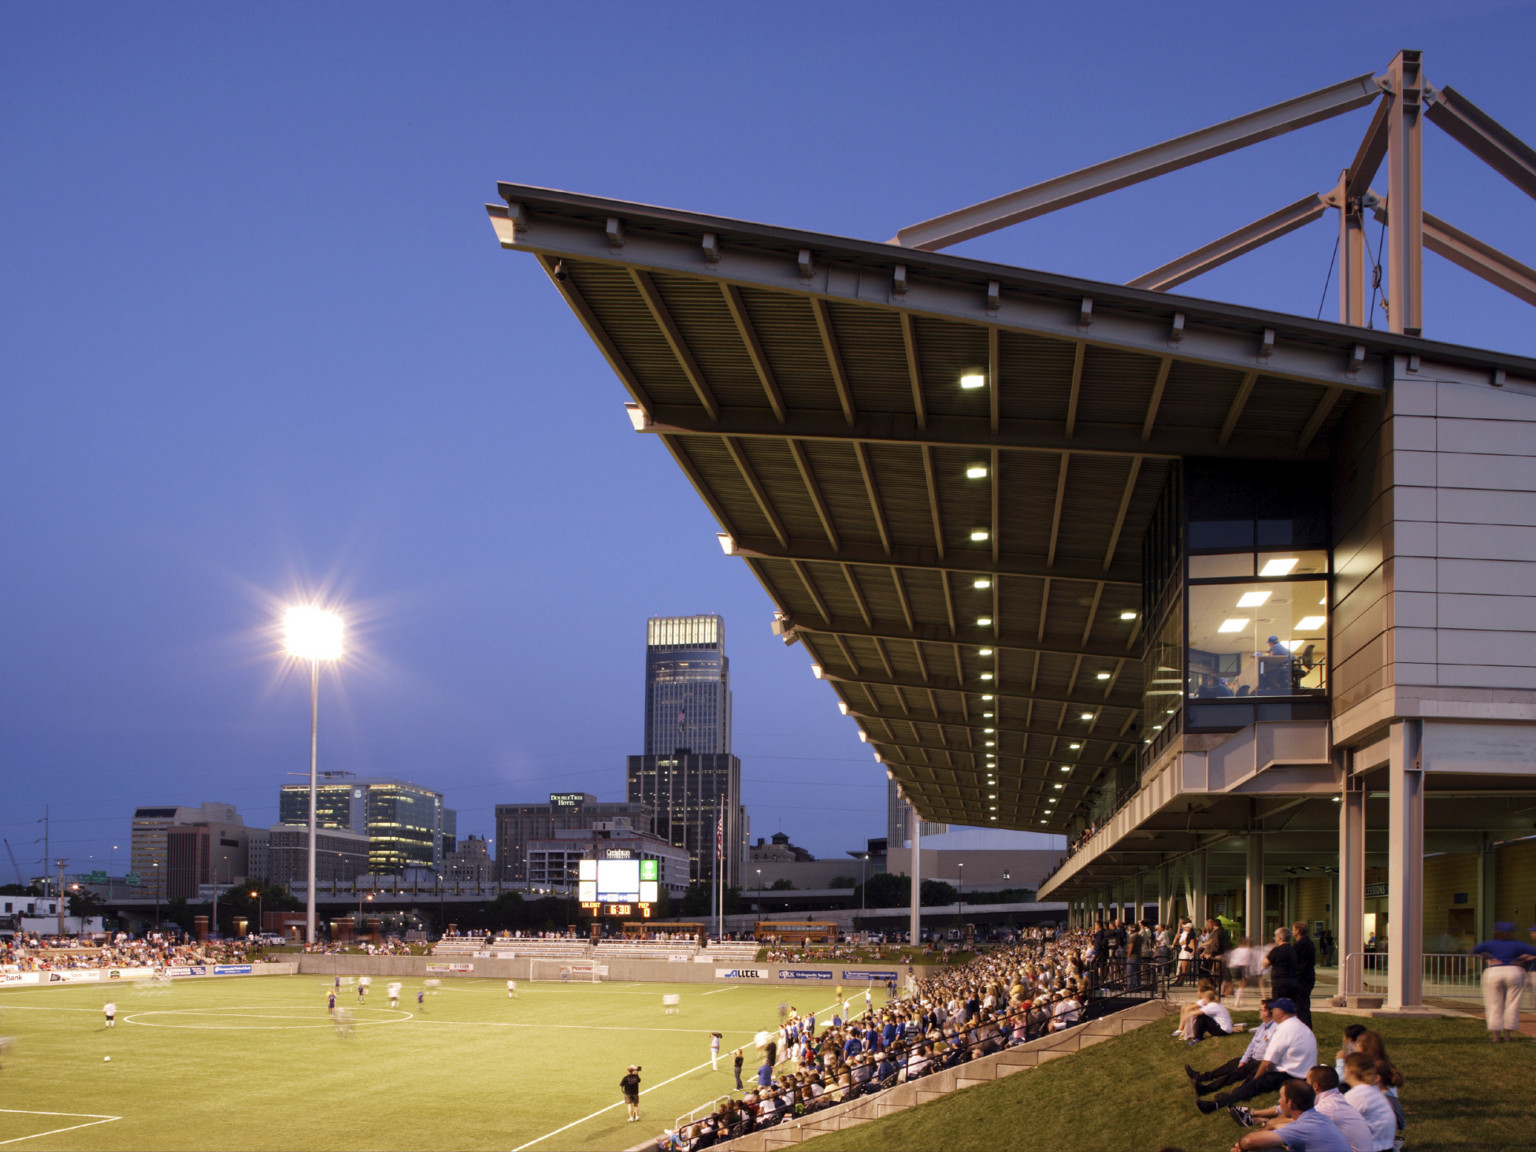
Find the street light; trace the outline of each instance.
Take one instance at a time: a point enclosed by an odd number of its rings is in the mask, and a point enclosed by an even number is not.
[[[316,847],[318,686],[318,669],[321,660],[336,660],[342,656],[342,619],[337,613],[313,606],[293,606],[286,611],[284,623],[286,649],[290,656],[300,660],[309,660],[311,667],[311,747],[309,785],[306,914],[306,943],[315,943],[317,935],[316,894]]]
[[[963,918],[963,876],[964,862],[958,863],[959,877],[957,901],[957,915]]]
[[[757,881],[757,886],[759,895],[757,903],[758,913],[762,915],[763,909],[763,894],[761,876],[761,868],[756,869]]]
[[[258,900],[258,909],[257,936],[265,936],[263,908],[263,898],[260,890],[255,890],[250,893],[251,897]]]
[[[160,890],[158,876],[158,861],[151,861],[152,873],[152,885],[154,889],[156,900],[155,923],[152,930],[157,930],[159,926],[160,916]]]

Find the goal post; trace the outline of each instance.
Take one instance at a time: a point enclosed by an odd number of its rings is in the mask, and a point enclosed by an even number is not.
[[[600,983],[606,975],[606,966],[593,961],[552,958],[529,958],[529,983],[567,982]]]

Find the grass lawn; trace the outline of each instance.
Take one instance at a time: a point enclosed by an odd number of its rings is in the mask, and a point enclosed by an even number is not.
[[[808,1152],[843,1150],[940,1149],[951,1151],[1121,1152],[1170,1145],[1190,1150],[1229,1148],[1241,1131],[1223,1110],[1209,1117],[1197,1113],[1183,1066],[1186,1060],[1199,1069],[1211,1068],[1240,1053],[1247,1043],[1242,1035],[1206,1042],[1191,1050],[1169,1036],[1172,1025],[1151,1024],[1123,1037],[993,1083],[970,1088],[891,1117],[805,1142]],[[1358,1021],[1379,1031],[1408,1081],[1401,1094],[1408,1116],[1407,1143],[1412,1152],[1452,1149],[1490,1152],[1536,1147],[1532,1104],[1536,1079],[1536,1042],[1491,1045],[1479,1019],[1369,1019],[1318,1013],[1320,1056],[1330,1064],[1344,1026]],[[1236,1019],[1256,1021],[1256,1015],[1237,1013]]]
[[[732,1087],[728,1058],[712,1073],[708,1061],[708,1031],[723,1031],[723,1053],[746,1047],[748,1076],[757,1066],[750,1043],[756,1031],[777,1025],[777,1005],[789,992],[802,1009],[811,1007],[812,990],[743,985],[521,984],[515,1002],[500,981],[448,978],[420,1012],[415,1001],[421,981],[407,982],[399,1011],[388,1010],[383,979],[376,978],[365,1009],[347,988],[339,1003],[352,1009],[357,1023],[350,1036],[338,1035],[324,1004],[330,981],[316,976],[181,979],[165,994],[97,984],[0,990],[0,1034],[8,1038],[0,1075],[0,1145],[16,1140],[28,1149],[514,1149],[536,1141],[535,1150],[625,1149]],[[642,1125],[625,1123],[617,1084],[629,1062],[643,1065]],[[680,1014],[664,1016],[660,997],[669,991],[682,995]],[[105,1030],[101,1008],[110,996],[118,1006],[116,1028]]]

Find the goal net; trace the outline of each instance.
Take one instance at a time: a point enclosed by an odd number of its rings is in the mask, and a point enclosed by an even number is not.
[[[595,962],[552,958],[530,958],[529,982],[583,982],[600,983],[606,974],[606,966]]]

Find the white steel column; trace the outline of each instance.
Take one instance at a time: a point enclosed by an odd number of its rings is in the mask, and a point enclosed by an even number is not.
[[[1422,241],[1423,235],[1421,149],[1423,86],[1420,70],[1420,52],[1400,51],[1388,67],[1389,134],[1388,213],[1388,316],[1390,331],[1418,337],[1422,328]]]
[[[1200,849],[1191,859],[1191,910],[1190,914],[1193,924],[1198,928],[1203,926],[1208,913],[1207,868],[1207,855],[1205,849]]]
[[[1261,833],[1251,830],[1246,837],[1246,856],[1244,933],[1254,944],[1262,944],[1264,931],[1264,847]]]
[[[1348,959],[1363,951],[1363,900],[1365,865],[1365,792],[1362,780],[1346,772],[1340,807],[1338,892],[1336,937],[1339,957],[1341,994],[1357,994],[1362,991],[1360,962]]]
[[[909,807],[911,831],[911,869],[910,920],[910,945],[916,949],[920,941],[920,887],[921,877],[920,860],[921,838],[921,818],[914,807]]]
[[[1388,915],[1389,950],[1387,1007],[1391,1009],[1416,1008],[1422,1004],[1423,923],[1422,892],[1424,838],[1424,806],[1423,769],[1420,755],[1421,721],[1405,720],[1392,723],[1390,738],[1389,786]]]
[[[1133,882],[1133,897],[1134,901],[1133,918],[1138,924],[1144,917],[1145,898],[1144,883],[1144,873],[1137,872]]]
[[[1170,924],[1173,913],[1172,867],[1164,860],[1159,867],[1159,922],[1166,926]]]

